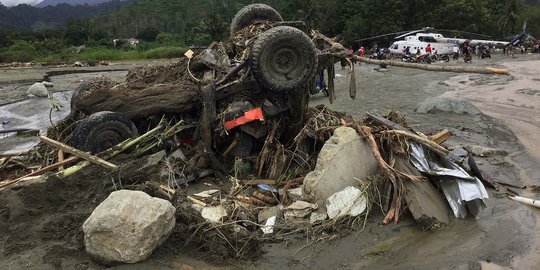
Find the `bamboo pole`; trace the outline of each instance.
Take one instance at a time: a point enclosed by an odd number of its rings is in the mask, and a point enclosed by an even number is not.
[[[93,155],[84,152],[49,138],[45,136],[40,136],[40,140],[45,143],[63,150],[64,151],[74,155],[82,158],[90,162],[101,166],[110,169],[114,169],[118,168],[118,166],[105,160]]]
[[[158,133],[163,127],[160,123],[157,127],[138,137],[133,139],[129,139],[123,142],[112,148],[113,149],[110,154],[106,155],[105,159],[109,159],[114,157],[133,146],[149,137],[150,137]],[[58,176],[63,177],[67,177],[76,173],[82,169],[90,165],[92,163],[85,161],[73,166],[68,168],[61,172],[60,172]]]
[[[413,63],[409,63],[391,60],[378,60],[352,55],[355,60],[378,65],[383,64],[400,67],[410,68],[414,68],[431,71],[447,72],[466,73],[492,74],[510,75],[509,71],[505,69],[501,69],[488,67],[468,66],[456,66],[440,65],[436,65]]]

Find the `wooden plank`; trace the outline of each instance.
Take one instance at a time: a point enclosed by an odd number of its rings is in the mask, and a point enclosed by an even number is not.
[[[207,204],[201,201],[190,196],[187,196],[187,199],[191,201],[192,203],[205,207],[207,206]]]
[[[409,131],[410,133],[410,130],[381,116],[379,116],[373,113],[369,113],[368,111],[367,115],[368,117],[378,123],[388,127],[392,129],[395,129],[405,131]]]
[[[63,150],[64,151],[84,159],[90,162],[108,169],[114,169],[118,168],[118,166],[114,164],[102,159],[98,157],[84,152],[79,150],[72,147],[51,139],[45,136],[40,136],[40,140],[45,143]]]
[[[429,137],[429,139],[435,142],[440,145],[450,138],[452,136],[451,132],[445,129],[445,130],[442,131]]]

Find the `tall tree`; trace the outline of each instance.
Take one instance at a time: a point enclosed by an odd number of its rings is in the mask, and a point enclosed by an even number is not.
[[[501,30],[504,35],[510,35],[516,32],[516,26],[522,6],[522,2],[519,0],[504,0],[503,13],[498,22]]]

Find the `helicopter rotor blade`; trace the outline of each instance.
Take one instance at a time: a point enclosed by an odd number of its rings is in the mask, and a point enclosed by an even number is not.
[[[523,29],[522,29],[524,33],[526,31],[527,25],[527,20],[525,20],[523,25]]]
[[[418,33],[424,32],[427,30],[423,29],[418,30],[410,31],[403,33],[405,34],[400,35],[395,37],[395,39],[400,39],[405,37],[411,35]]]
[[[388,36],[397,35],[408,32],[409,31],[399,31],[401,32],[396,32],[383,34],[360,39],[355,41],[355,42],[359,42],[362,41],[375,39],[384,37]]]
[[[442,32],[461,33],[476,36],[484,38],[491,38],[493,37],[488,35],[476,33],[466,31],[458,30],[442,29],[438,29],[436,30]]]

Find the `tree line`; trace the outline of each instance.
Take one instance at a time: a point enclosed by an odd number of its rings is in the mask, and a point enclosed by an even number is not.
[[[286,20],[303,20],[311,27],[318,29],[329,36],[342,35],[346,43],[350,44],[359,39],[384,33],[420,29],[424,27],[433,27],[437,29],[453,29],[485,34],[498,39],[505,39],[520,32],[523,21],[528,20],[530,33],[539,36],[540,8],[527,5],[537,5],[538,0],[529,0],[525,2],[517,0],[384,0],[270,0],[268,1],[255,1],[268,4],[278,10]],[[95,31],[101,31],[113,36],[137,36],[146,31],[151,31],[170,34],[184,43],[195,43],[221,39],[226,37],[228,33],[227,29],[230,21],[236,12],[243,6],[254,2],[245,0],[207,0],[201,1],[179,0],[138,0],[116,12],[91,19]]]
[[[303,20],[311,27],[317,29],[329,36],[341,35],[346,46],[357,46],[360,39],[386,33],[433,27],[437,29],[453,29],[484,34],[496,39],[507,40],[513,35],[520,33],[524,21],[528,21],[527,31],[534,36],[540,36],[540,8],[537,0],[385,0],[269,0],[265,1],[235,0],[132,0],[129,4],[121,7],[116,11],[102,15],[87,17],[70,18],[62,26],[28,31],[0,28],[0,47],[8,47],[14,45],[17,40],[31,40],[38,42],[45,40],[58,39],[58,42],[49,42],[53,45],[78,46],[83,44],[99,46],[111,46],[113,39],[137,37],[149,43],[188,45],[206,45],[215,40],[220,40],[228,36],[229,23],[239,9],[248,4],[258,2],[269,4],[281,13],[285,20]],[[0,6],[0,16],[7,11],[5,7]],[[458,32],[445,35],[452,36],[462,36]],[[60,8],[67,8],[60,4]]]

